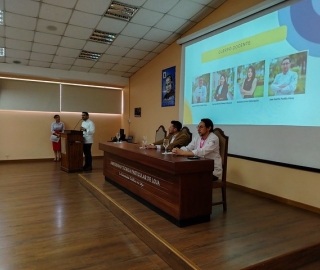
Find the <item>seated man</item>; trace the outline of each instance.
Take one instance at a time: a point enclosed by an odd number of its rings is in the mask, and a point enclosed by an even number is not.
[[[190,140],[189,135],[183,132],[180,132],[182,125],[179,121],[176,121],[172,120],[169,129],[169,135],[164,138],[168,139],[170,143],[168,147],[167,146],[167,151],[171,151],[174,147],[179,147],[184,146],[188,144]],[[163,145],[163,141],[164,139],[157,141],[152,144],[146,146],[146,148],[151,149],[164,149]]]
[[[196,156],[203,157],[213,159],[214,163],[213,180],[217,180],[222,173],[222,162],[220,154],[219,143],[219,139],[213,132],[213,127],[214,127],[213,123],[210,119],[204,118],[206,119],[202,119],[197,128],[199,136],[195,136],[189,144],[185,147],[181,147],[180,149],[176,148],[172,149],[172,153],[176,155],[187,156],[191,156],[189,157]]]

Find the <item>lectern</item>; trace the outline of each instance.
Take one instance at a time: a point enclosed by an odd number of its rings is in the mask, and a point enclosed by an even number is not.
[[[83,169],[83,133],[82,131],[72,130],[65,130],[64,133],[61,133],[61,170],[68,172],[73,172],[82,171]]]

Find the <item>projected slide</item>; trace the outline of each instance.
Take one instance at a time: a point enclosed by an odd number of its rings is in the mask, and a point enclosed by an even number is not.
[[[282,125],[305,126],[320,126],[320,108],[319,104],[320,92],[320,37],[319,33],[320,17],[320,1],[314,0],[304,0],[266,15],[189,45],[185,45],[184,90],[184,116],[183,123],[188,124],[197,124],[201,118],[208,117],[212,119],[215,124],[230,125]]]

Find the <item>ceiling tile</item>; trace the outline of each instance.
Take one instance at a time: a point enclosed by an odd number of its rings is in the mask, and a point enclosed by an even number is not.
[[[204,6],[198,3],[193,2],[188,0],[180,0],[178,4],[172,9],[168,12],[168,14],[173,16],[185,19],[189,19],[191,17],[195,14],[199,12]]]
[[[119,0],[119,2],[128,4],[129,5],[138,6],[136,7],[141,7],[146,1],[147,0]]]
[[[207,5],[211,3],[213,1],[211,0],[191,0],[191,1],[205,5]]]
[[[73,25],[80,26],[88,28],[95,28],[100,20],[101,16],[96,15],[82,12],[78,11],[74,11],[72,15],[69,23]]]
[[[34,41],[38,43],[46,44],[51,45],[58,45],[60,43],[61,37],[62,36],[53,35],[45,33],[37,32],[36,32]]]
[[[89,71],[89,73],[97,73],[104,74],[108,72],[109,70],[110,69],[105,69],[91,68]]]
[[[131,48],[135,45],[136,45],[139,40],[138,38],[130,37],[122,35],[120,35],[116,37],[116,38],[112,44],[112,45],[117,46],[121,46]]]
[[[20,29],[18,28],[6,27],[6,31],[5,35],[7,38],[14,39],[19,39],[25,41],[33,41],[34,35],[35,32],[33,31]]]
[[[181,37],[181,34],[173,33],[175,34],[173,34],[167,39],[162,43],[164,43],[169,45],[176,41],[177,40]]]
[[[113,66],[112,69],[112,70],[117,71],[124,71],[124,72],[129,70],[131,67],[131,66],[124,65],[120,64],[117,64]]]
[[[128,72],[132,72],[133,73],[137,72],[140,68],[138,67],[133,67],[129,69]]]
[[[88,67],[84,67],[74,66],[69,70],[84,72],[89,72],[90,68]]]
[[[145,60],[150,61],[151,60],[159,54],[152,52],[151,51],[148,55],[143,58]]]
[[[154,26],[164,15],[165,14],[161,13],[145,9],[140,9],[131,20],[131,22],[147,26]]]
[[[112,45],[107,49],[106,54],[115,55],[122,56],[126,54],[130,49],[128,48],[120,47],[112,46]]]
[[[225,0],[117,0],[120,2],[139,7],[139,11],[129,22],[103,16],[112,0],[0,0],[0,7],[4,8],[5,16],[5,25],[0,26],[0,45],[7,50],[7,57],[0,57],[0,62],[12,62],[17,59],[24,65],[69,70],[129,77],[150,61],[194,26],[200,20],[210,13]],[[117,36],[113,43],[109,45],[89,40],[94,30],[115,33]],[[92,52],[101,53],[100,57],[96,62],[77,58],[83,49]]]
[[[123,30],[121,33],[122,34],[128,36],[139,38],[141,38],[152,28],[150,27],[132,23],[128,23],[128,24]]]
[[[177,33],[182,35],[182,34],[187,32],[189,30],[194,26],[197,24],[195,22],[187,21],[187,22],[175,31]]]
[[[107,8],[110,6],[111,2],[111,0],[89,0],[91,1],[85,0],[78,0],[77,4],[75,8],[77,10],[93,14],[102,15],[106,12]]]
[[[78,59],[76,59],[74,63],[75,66],[88,67],[93,67],[93,66],[96,62],[92,60]]]
[[[143,5],[143,8],[159,12],[164,13],[166,13],[170,11],[179,1],[180,0],[163,0],[159,1],[149,0]]]
[[[207,6],[212,7],[216,9],[217,8],[225,2],[228,0],[215,0]]]
[[[99,59],[99,61],[103,62],[114,63],[118,63],[121,59],[123,57],[119,56],[112,55],[106,54],[102,55]]]
[[[35,61],[52,62],[52,61],[54,57],[54,55],[45,54],[33,52],[31,52],[30,59]]]
[[[0,47],[5,47],[5,39],[0,37]]]
[[[29,63],[30,66],[41,67],[45,68],[49,68],[51,64],[52,63],[44,62],[30,60]]]
[[[36,26],[37,19],[35,18],[28,17],[21,15],[14,14],[12,13],[6,12],[5,17],[5,25],[8,26],[29,30],[35,30]]]
[[[51,5],[43,4],[42,3],[40,10],[39,18],[40,18],[57,22],[67,23],[70,19],[70,18],[72,11],[71,9],[68,9]]]
[[[10,49],[6,49],[6,57],[16,58],[29,59],[30,55],[30,51],[23,51]]]
[[[154,41],[161,42],[166,39],[173,34],[172,33],[172,32],[167,31],[155,28],[151,28],[151,29],[144,37],[144,39]]]
[[[100,43],[96,42],[88,41],[84,47],[83,49],[87,51],[99,53],[104,53],[109,47],[109,45],[107,44]]]
[[[61,39],[60,46],[69,48],[82,49],[86,43],[86,41],[84,40],[71,38],[67,37],[64,37]]]
[[[149,61],[144,60],[140,60],[135,66],[140,67],[140,68],[147,64]]]
[[[141,39],[134,47],[134,49],[144,50],[149,51],[151,51],[159,45],[159,42],[157,42]]]
[[[150,52],[138,50],[134,49],[131,49],[126,55],[126,57],[138,59],[142,59]]]
[[[48,54],[52,54],[56,53],[57,49],[57,46],[45,45],[46,44],[33,43],[32,50],[34,52],[44,53]]]
[[[215,9],[210,7],[205,7],[194,16],[190,18],[190,21],[197,22],[199,22],[211,13]]]
[[[6,38],[5,45],[7,50],[9,48],[14,49],[28,51],[30,51],[33,43],[25,41],[17,40]]]
[[[73,9],[75,5],[77,1],[78,0],[42,0],[42,2],[53,5],[63,7],[72,9],[72,7]],[[89,0],[91,1],[93,0]]]
[[[93,30],[91,29],[76,26],[68,25],[65,34],[65,36],[70,37],[87,40],[88,39],[89,39],[92,34]]]
[[[111,70],[107,72],[108,75],[121,76],[123,75],[121,74],[125,73],[120,71],[115,71]]]
[[[66,65],[60,64],[52,63],[50,67],[54,69],[66,70],[70,70],[71,66],[70,65]]]
[[[11,0],[9,1],[7,0],[5,3],[6,12],[11,12],[17,14],[23,15],[31,17],[37,17],[39,10],[40,4],[37,2],[30,1],[26,0],[23,1],[19,0]]]
[[[140,61],[139,60],[139,59],[130,58],[126,57],[124,57],[117,63],[129,66],[133,66]]]
[[[13,64],[17,64],[13,62],[18,61],[22,62],[18,65],[28,65],[28,63],[29,61],[25,59],[20,59],[8,57],[6,57],[5,61],[7,62],[5,63]]]
[[[169,46],[170,45],[166,44],[163,43],[161,44],[153,50],[153,52],[160,53],[161,52]]]
[[[111,18],[103,17],[99,23],[96,28],[98,30],[114,33],[118,33],[122,31],[123,29],[127,24],[127,22],[116,19]]]
[[[42,32],[48,33],[50,34],[63,35],[65,31],[67,24],[50,21],[39,19],[37,23],[36,30]],[[57,29],[55,30],[50,30],[50,27],[54,27]]]
[[[98,63],[95,63],[93,67],[99,69],[109,70],[110,69],[114,66],[114,63],[96,62]]]
[[[73,58],[62,56],[55,56],[53,60],[54,63],[63,64],[71,65],[75,62],[75,58]]]
[[[187,22],[187,20],[180,18],[175,17],[170,15],[166,15],[154,26],[157,28],[173,32]]]
[[[59,47],[56,53],[57,55],[71,57],[78,57],[81,51],[82,50],[79,50],[68,48]]]

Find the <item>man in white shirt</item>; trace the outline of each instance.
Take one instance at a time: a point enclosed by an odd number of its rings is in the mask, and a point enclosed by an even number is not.
[[[83,151],[85,158],[85,163],[83,167],[84,172],[85,171],[91,171],[92,169],[92,161],[91,148],[93,141],[93,135],[95,132],[95,126],[93,122],[89,119],[89,115],[88,112],[82,112],[82,118],[83,122],[82,122],[80,130],[83,131],[84,144],[83,145]]]
[[[194,90],[193,95],[193,103],[202,103],[207,101],[207,89],[205,85],[203,85],[203,77],[199,77],[198,82],[198,87]]]
[[[298,77],[297,73],[290,70],[291,66],[291,63],[289,58],[284,58],[282,61],[281,66],[282,72],[276,76],[272,84],[271,83],[271,88],[273,91],[275,95],[292,95],[296,89],[296,88]]]
[[[207,118],[203,118],[200,122],[197,128],[199,136],[195,136],[189,144],[185,147],[181,147],[180,149],[176,148],[172,149],[172,153],[176,155],[187,156],[191,157],[196,156],[208,158],[213,159],[214,163],[213,180],[217,180],[222,173],[222,162],[220,154],[219,143],[219,139],[213,132],[214,125],[212,121]]]

